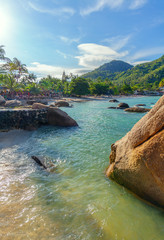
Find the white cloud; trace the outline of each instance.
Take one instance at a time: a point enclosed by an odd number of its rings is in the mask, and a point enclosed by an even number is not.
[[[97,12],[102,10],[106,7],[108,7],[110,9],[121,9],[123,7],[133,10],[143,7],[147,2],[149,0],[98,0],[94,1],[93,5],[92,5],[81,10],[80,13],[83,16],[88,15],[94,12]]]
[[[128,54],[128,51],[123,52],[119,53],[112,49],[112,48],[105,46],[92,43],[88,43],[86,44],[82,44],[78,45],[78,48],[81,54],[80,56],[76,56],[76,57],[79,61],[79,65],[93,69],[96,67],[97,67],[106,62],[108,62],[115,59],[118,59]]]
[[[151,62],[151,60],[146,60],[148,61],[141,61],[133,62],[132,65],[136,66],[137,65],[149,62]]]
[[[60,40],[68,44],[72,44],[73,42],[78,43],[80,40],[80,38],[70,38],[63,36],[58,37],[60,38]]]
[[[111,48],[115,50],[116,51],[117,51],[124,47],[125,46],[126,46],[130,39],[132,35],[128,35],[126,36],[118,36],[110,38],[107,38],[102,41],[103,42],[105,42],[109,44]]]
[[[68,15],[66,16],[70,16],[74,15],[75,11],[73,8],[67,7],[57,8],[47,9],[43,7],[37,5],[37,6],[33,3],[29,1],[28,4],[33,10],[37,11],[37,12],[50,14],[56,16],[60,16],[64,15],[64,16]]]
[[[56,50],[56,52],[60,55],[64,57],[64,59],[67,59],[67,55],[59,50]]]
[[[92,4],[94,5],[85,9],[81,10],[81,12],[80,12],[82,16],[84,15],[88,15],[92,13],[92,12],[96,12],[101,10],[106,7],[108,7],[112,9],[117,8],[118,8],[123,4],[124,0],[97,0],[95,4]]]
[[[140,8],[146,4],[148,0],[133,0],[133,2],[132,0],[129,8],[133,10],[133,9],[137,9]]]
[[[145,57],[152,56],[159,54],[163,54],[164,52],[164,47],[162,46],[163,47],[158,47],[147,49],[140,51],[136,52],[131,58],[131,60],[133,60],[140,59]]]
[[[38,79],[43,78],[41,77],[46,77],[48,75],[52,75],[50,76],[56,77],[61,79],[63,71],[65,71],[67,75],[68,74],[73,73],[75,75],[80,75],[86,73],[92,69],[84,68],[66,68],[58,66],[49,65],[45,64],[42,64],[38,62],[34,62],[30,64],[32,65],[28,67],[27,67],[29,71],[35,73],[37,75]]]

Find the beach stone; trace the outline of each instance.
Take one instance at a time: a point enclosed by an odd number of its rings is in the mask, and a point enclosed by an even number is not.
[[[146,106],[146,104],[137,104],[134,106]]]
[[[8,100],[10,101],[6,101],[5,106],[6,107],[15,107],[22,106],[22,102],[18,100]]]
[[[27,100],[27,104],[29,105],[33,105],[35,103],[41,103],[47,105],[48,103],[48,101],[44,99],[36,99],[38,100],[34,99],[36,100]]]
[[[66,101],[59,101],[55,103],[55,106],[58,107],[70,107],[69,103]]]
[[[6,101],[3,96],[0,95],[0,106],[5,104],[6,102]]]
[[[112,99],[110,100],[108,101],[110,102],[120,102],[116,99]]]
[[[117,107],[118,109],[121,108],[129,108],[129,105],[126,103],[119,103]]]
[[[57,126],[70,127],[74,126],[78,126],[77,122],[73,119],[65,112],[57,108],[49,107],[48,110],[48,124]]]
[[[32,105],[32,109],[45,109],[49,107],[41,103],[35,103]]]
[[[117,107],[108,107],[108,109],[117,109]]]
[[[126,187],[135,193],[142,198],[146,200],[159,206],[164,207],[164,96],[162,96],[151,110],[140,120],[135,124],[131,131],[126,134],[123,138],[111,145],[110,164],[106,171],[106,175],[114,180],[120,184]]]
[[[142,113],[150,111],[151,109],[146,108],[134,107],[130,107],[132,108],[128,108],[124,109],[124,111],[129,112],[141,112]]]

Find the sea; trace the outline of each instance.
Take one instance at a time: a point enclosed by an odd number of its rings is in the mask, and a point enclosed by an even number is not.
[[[44,126],[35,131],[30,131],[16,130],[0,133],[0,240],[7,240],[100,240],[160,240],[164,239],[164,214],[163,210],[152,205],[147,202],[140,199],[125,188],[119,185],[105,176],[105,170],[109,164],[109,157],[111,144],[123,137],[145,113],[135,113],[125,112],[120,109],[107,109],[111,106],[117,106],[118,103],[111,103],[108,98],[103,100],[95,100],[83,102],[74,102],[72,108],[61,108],[77,121],[79,127],[66,128],[50,126]],[[127,103],[131,106],[138,104],[146,104],[146,108],[153,107],[160,97],[125,97],[117,100]],[[31,157],[33,155],[41,157],[49,167],[48,171],[37,165]]]

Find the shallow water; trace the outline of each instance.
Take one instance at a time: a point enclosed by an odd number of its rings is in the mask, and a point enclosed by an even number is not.
[[[142,113],[129,113],[119,110],[107,109],[108,106],[115,106],[116,104],[105,101],[89,101],[91,102],[75,103],[73,108],[62,108],[79,123],[79,128],[43,127],[34,132],[16,131],[0,134],[0,239],[39,239],[76,240],[80,239],[85,240],[143,240],[159,240],[164,239],[164,230],[163,226],[164,216],[163,211],[152,206],[138,199],[125,189],[105,177],[104,173],[109,161],[110,145],[117,140],[126,134],[131,128],[144,114]],[[55,172],[50,173],[37,166],[31,158],[32,155],[44,156],[46,160],[54,163],[56,168]],[[157,101],[159,97],[143,97],[141,98],[131,98],[121,99],[122,102],[126,102],[131,106],[138,103],[146,103],[148,107]]]

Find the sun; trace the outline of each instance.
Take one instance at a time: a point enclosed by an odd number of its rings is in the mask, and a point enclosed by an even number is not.
[[[11,26],[10,22],[11,24],[11,19],[9,13],[8,15],[7,11],[3,11],[3,9],[0,9],[0,39],[8,36],[9,34],[10,26]]]

